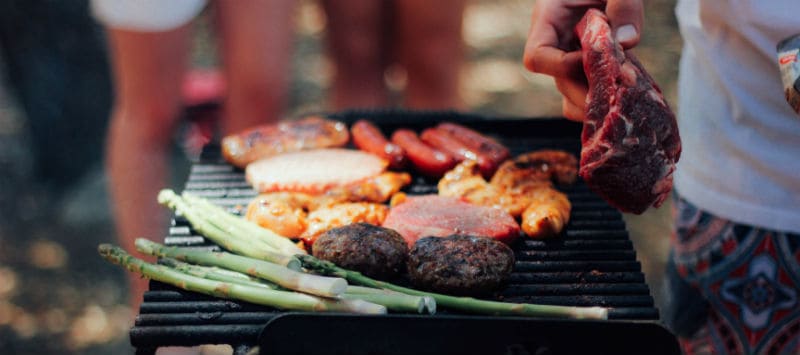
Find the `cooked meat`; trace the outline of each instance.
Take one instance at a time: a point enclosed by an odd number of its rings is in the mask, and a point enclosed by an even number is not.
[[[297,237],[306,229],[307,223],[306,221],[307,209],[314,197],[307,194],[295,192],[277,192],[273,193],[260,194],[252,200],[248,206],[245,218],[256,223],[265,228],[269,229],[278,234],[288,237]]]
[[[574,183],[577,177],[578,161],[574,155],[564,151],[556,150],[538,150],[517,156],[513,160],[507,161],[500,166],[491,180],[492,184],[506,190],[511,191],[522,184],[532,181],[553,181],[566,185]]]
[[[314,201],[314,205],[319,206],[325,206],[337,203],[346,202],[368,202],[381,203],[386,202],[389,198],[411,182],[411,177],[409,173],[389,172],[385,172],[381,174],[353,184],[333,188],[326,191],[321,195],[316,197]]]
[[[453,234],[465,234],[485,236],[509,243],[516,239],[520,233],[519,225],[508,213],[499,209],[472,204],[453,197],[432,195],[409,196],[403,202],[393,206],[383,223],[384,227],[396,230],[405,238],[409,245],[413,245],[419,238],[426,236],[437,236],[441,237]]]
[[[280,154],[251,163],[246,169],[246,180],[260,192],[287,191],[304,192],[314,194],[322,193],[328,189],[357,183],[378,175],[386,169],[387,162],[371,154],[355,150],[339,149],[317,149]]]
[[[309,246],[313,245],[318,236],[330,229],[347,225],[359,222],[364,222],[376,225],[381,225],[387,215],[389,208],[385,204],[367,203],[342,203],[316,209],[310,212],[307,217],[307,228],[300,236],[303,241]]]
[[[558,235],[569,221],[571,205],[566,195],[550,187],[545,187],[531,190],[525,195],[529,202],[529,206],[523,211],[521,227],[525,234],[533,238],[545,238]]]
[[[523,211],[529,204],[526,198],[516,198],[502,189],[487,182],[482,176],[476,162],[471,160],[465,160],[444,175],[438,184],[438,194],[442,196],[459,197],[471,203],[483,206],[498,208],[504,210],[514,217],[519,217]]]
[[[250,163],[260,159],[283,153],[309,149],[337,147],[343,147],[349,140],[349,134],[346,126],[340,122],[315,116],[297,120],[283,121],[276,124],[271,124],[254,127],[235,134],[224,137],[221,143],[223,156],[229,162],[237,167],[244,168]]]
[[[494,292],[507,281],[511,273],[514,262],[514,254],[509,246],[490,238],[460,235],[452,235],[445,237],[426,237],[418,240],[410,250],[408,262],[408,271],[411,282],[416,286],[423,289],[448,294],[470,296],[481,296]]]
[[[582,132],[582,147],[580,163],[580,174],[589,187],[612,205],[625,212],[641,213],[651,206],[659,207],[668,197],[673,183],[672,175],[681,152],[681,144],[676,119],[657,85],[638,60],[615,41],[608,17],[598,9],[589,9],[574,30],[580,39],[583,55],[583,65],[588,81],[589,90],[587,98],[586,120]]]
[[[492,178],[491,183],[487,183],[482,177],[474,162],[464,161],[444,176],[438,184],[439,194],[445,196],[460,197],[474,204],[503,209],[514,217],[521,217],[523,231],[532,238],[545,238],[559,234],[569,219],[571,204],[565,195],[553,187],[551,179],[564,183],[572,183],[576,179],[577,159],[567,152],[552,150],[542,150],[524,154],[503,163]]]
[[[395,278],[404,271],[408,254],[408,248],[403,238],[396,231],[366,223],[356,223],[331,229],[320,235],[313,245],[312,252],[315,257],[333,262],[341,267],[358,271],[368,276],[384,280]]]

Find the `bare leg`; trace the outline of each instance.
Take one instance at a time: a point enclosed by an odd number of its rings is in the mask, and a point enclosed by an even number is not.
[[[388,58],[382,47],[385,18],[383,1],[369,0],[352,0],[344,1],[324,0],[323,4],[328,18],[328,48],[335,65],[336,73],[332,87],[333,107],[339,109],[362,107],[380,107],[388,104],[388,95],[384,83],[384,73]]]
[[[143,237],[158,239],[165,233],[168,213],[156,203],[157,192],[166,184],[168,172],[168,158],[175,128],[179,117],[180,101],[180,85],[184,72],[188,49],[188,25],[171,31],[156,33],[143,33],[109,29],[110,46],[115,78],[116,101],[114,105],[107,141],[107,164],[116,225],[121,244],[126,250],[134,251],[134,238]],[[131,303],[136,309],[147,286],[145,280],[134,276],[131,280]]]
[[[432,2],[424,0],[395,0],[398,43],[398,60],[407,69],[408,81],[405,98],[405,105],[411,108],[430,109],[461,108],[462,104],[459,94],[459,74],[463,58],[463,46],[461,36],[462,20],[465,0],[445,0]]]
[[[223,116],[223,132],[230,133],[255,125],[276,121],[280,119],[286,106],[290,68],[291,49],[293,29],[292,25],[294,0],[261,0],[243,1],[221,0],[216,3],[217,9],[217,25],[221,40],[221,51],[228,87],[228,95],[225,102]]]

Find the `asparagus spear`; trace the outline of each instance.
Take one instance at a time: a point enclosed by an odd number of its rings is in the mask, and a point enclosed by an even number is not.
[[[188,248],[168,247],[139,237],[135,242],[137,250],[146,254],[177,259],[182,261],[209,266],[216,266],[243,273],[271,281],[285,288],[326,297],[336,297],[343,293],[347,286],[347,281],[342,278],[333,278],[309,274],[296,271],[277,264],[224,252],[214,252],[193,250]]]
[[[386,314],[386,307],[361,300],[343,300],[327,299],[299,293],[275,290],[238,284],[210,280],[182,273],[161,265],[150,264],[128,254],[120,248],[105,244],[100,244],[97,251],[105,258],[111,262],[120,265],[133,272],[139,273],[151,279],[170,284],[183,289],[213,296],[240,300],[281,309],[307,311],[324,311],[347,312],[374,314]]]
[[[588,319],[607,319],[608,309],[600,307],[579,307],[544,305],[500,302],[483,300],[467,297],[459,297],[420,291],[369,278],[358,272],[344,269],[330,262],[318,259],[309,255],[297,255],[304,267],[323,274],[345,278],[352,283],[375,288],[387,289],[407,294],[432,297],[440,305],[449,308],[475,313],[498,315],[518,315],[561,318]]]
[[[395,312],[410,312],[435,314],[435,300],[431,308],[427,297],[414,296],[392,291],[349,285],[344,293],[338,297],[342,299],[358,299],[382,305]],[[168,266],[178,271],[201,278],[261,288],[276,290],[283,290],[280,286],[237,272],[219,268],[194,265],[182,262],[169,258],[161,258],[160,263]]]
[[[254,258],[265,260],[278,264],[283,265],[295,270],[299,270],[299,264],[295,258],[288,254],[277,249],[268,244],[250,238],[246,239],[230,233],[216,224],[211,222],[212,220],[208,214],[194,209],[179,196],[174,193],[174,191],[165,189],[160,192],[158,196],[159,203],[167,206],[174,210],[179,212],[185,216],[196,230],[219,245],[228,250],[236,253]]]
[[[229,213],[205,199],[195,196],[190,193],[184,192],[182,195],[185,201],[203,213],[209,221],[219,226],[223,226],[230,231],[231,234],[244,237],[251,239],[261,240],[270,245],[281,253],[287,255],[302,254],[306,254],[305,250],[300,248],[289,239],[248,220],[242,218]]]

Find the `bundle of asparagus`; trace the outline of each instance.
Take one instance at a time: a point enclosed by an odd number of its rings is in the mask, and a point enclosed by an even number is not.
[[[289,240],[235,215],[231,214],[203,199],[186,193],[180,196],[168,189],[159,193],[159,202],[184,215],[196,230],[229,251],[246,256],[222,252],[209,252],[177,247],[168,247],[143,239],[136,240],[137,249],[144,253],[161,257],[170,267],[160,265],[144,268],[123,263],[131,271],[139,272],[148,277],[187,289],[217,296],[234,298],[285,309],[297,309],[292,302],[271,302],[251,297],[247,299],[241,298],[241,293],[226,292],[233,289],[239,291],[272,293],[277,292],[292,293],[305,298],[311,294],[326,297],[327,302],[357,301],[378,304],[393,311],[404,312],[434,313],[437,306],[473,313],[497,315],[517,315],[541,317],[585,319],[607,319],[608,309],[600,307],[574,307],[498,302],[419,291],[367,277],[360,273],[341,268],[330,262],[317,259],[298,248]],[[352,305],[330,305],[326,303],[314,310],[355,311]],[[119,258],[109,258],[109,246],[101,246],[101,254],[118,264]],[[300,266],[309,271],[334,277],[325,278],[306,272],[300,272]],[[160,273],[163,269],[169,270],[169,278]],[[200,283],[189,283],[188,279],[204,280]],[[214,288],[197,287],[201,284]],[[361,286],[348,285],[347,281]],[[218,291],[220,286],[225,292]],[[286,291],[295,290],[303,293]],[[171,259],[190,263],[182,263]]]

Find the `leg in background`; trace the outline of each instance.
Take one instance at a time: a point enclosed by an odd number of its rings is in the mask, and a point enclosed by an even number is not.
[[[422,0],[401,0],[394,3],[395,7],[399,53],[397,58],[407,71],[408,79],[405,98],[405,106],[418,109],[444,109],[451,108],[458,109],[463,106],[459,93],[459,75],[463,58],[463,46],[461,34],[462,20],[465,4],[465,0],[448,0],[433,2]]]
[[[112,29],[108,32],[115,82],[116,96],[107,141],[107,168],[117,230],[121,245],[127,250],[134,251],[134,239],[140,237],[157,239],[163,236],[169,212],[157,204],[156,197],[159,190],[164,187],[168,179],[169,155],[181,108],[180,87],[186,65],[188,51],[189,25],[168,31],[155,33],[146,33]],[[136,310],[147,287],[146,281],[131,274],[131,304]]]
[[[334,63],[336,73],[332,87],[332,105],[334,109],[382,107],[388,105],[388,94],[384,84],[384,72],[387,65],[388,57],[384,50],[383,41],[386,21],[384,1],[366,0],[352,0],[344,1],[324,0],[323,4],[328,20],[327,43],[329,52]]]
[[[217,17],[217,28],[220,35],[221,57],[227,82],[227,97],[224,103],[222,126],[223,133],[232,133],[259,124],[274,122],[281,119],[287,104],[288,84],[291,70],[290,69],[294,0],[255,0],[246,2],[227,0],[221,0],[216,3]]]

